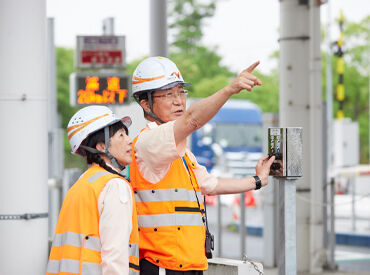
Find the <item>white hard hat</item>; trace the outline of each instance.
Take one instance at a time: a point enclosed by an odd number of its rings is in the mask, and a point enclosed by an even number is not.
[[[134,97],[142,92],[147,91],[163,89],[169,89],[176,86],[176,85],[181,84],[184,86],[189,86],[189,83],[185,83],[179,70],[174,62],[167,58],[158,56],[156,57],[150,57],[142,61],[137,67],[133,74],[132,83],[132,89]]]
[[[91,134],[105,127],[113,124],[120,121],[128,128],[131,124],[131,118],[127,116],[122,118],[117,118],[113,112],[109,108],[105,106],[91,105],[92,106],[85,107],[80,110],[73,115],[68,124],[67,129],[68,138],[72,149],[72,153],[78,155],[83,156],[87,155],[84,150],[79,150],[81,143]]]

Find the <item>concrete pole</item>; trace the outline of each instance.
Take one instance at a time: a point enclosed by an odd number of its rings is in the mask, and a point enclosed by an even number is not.
[[[56,186],[50,187],[49,185],[49,203],[48,207],[49,217],[49,240],[52,240],[57,222],[58,217],[63,198],[62,197],[61,188],[60,184],[63,176],[64,162],[64,155],[63,132],[59,127],[59,120],[57,110],[56,70],[56,63],[54,37],[54,18],[48,18],[47,23],[47,79],[48,101],[47,108],[48,106],[48,161],[49,165],[48,170],[48,178],[54,180]]]
[[[304,178],[297,180],[297,192],[304,200],[297,199],[297,241],[297,260],[298,272],[311,272],[315,273],[321,270],[324,258],[322,244],[322,212],[319,205],[312,203],[308,206],[306,200],[310,201],[312,197],[317,202],[322,202],[322,192],[321,183],[323,178],[322,165],[322,113],[321,90],[321,66],[320,43],[320,21],[319,8],[314,0],[305,1],[291,0],[282,0],[280,7],[281,32],[280,45],[280,127],[303,127],[303,148]]]
[[[326,123],[324,126],[324,133],[326,133],[326,141],[325,145],[326,149],[326,169],[324,170],[323,199],[323,246],[325,249],[329,249],[328,228],[328,221],[330,216],[328,216],[328,207],[327,205],[328,201],[330,181],[333,176],[333,153],[332,145],[333,143],[332,138],[333,110],[333,93],[332,66],[331,62],[332,58],[331,39],[331,5],[330,7],[331,0],[329,0],[327,4],[327,19],[328,21],[326,27],[326,92]],[[329,256],[327,262],[327,267],[332,266],[328,261],[330,258]]]
[[[325,249],[328,247],[328,209],[327,205],[328,199],[328,187],[330,182],[332,161],[332,127],[333,101],[332,78],[332,68],[331,61],[332,57],[331,48],[331,37],[330,33],[331,29],[331,22],[330,1],[328,1],[327,6],[327,15],[328,21],[326,27],[326,86],[326,122],[324,126],[325,131],[326,135],[326,141],[325,145],[326,149],[326,168],[323,173],[325,173],[323,191],[324,189],[323,200],[323,227],[324,237],[323,239]]]
[[[114,35],[114,18],[112,17],[108,17],[103,20],[103,35]]]
[[[161,56],[168,57],[167,31],[167,0],[150,0],[150,56]]]
[[[48,221],[47,217],[48,205],[47,183],[48,175],[48,160],[47,151],[48,145],[47,124],[46,39],[46,5],[45,0],[14,0],[10,1],[0,1],[0,107],[0,124],[1,128],[0,143],[3,144],[0,162],[1,172],[0,177],[0,244],[0,265],[2,274],[15,275],[22,274],[37,275],[45,273],[48,256]],[[14,219],[9,221],[9,215],[13,215]],[[25,213],[38,215],[23,215]],[[25,217],[31,218],[26,221]]]
[[[310,0],[309,18],[310,24],[310,38],[309,43],[310,55],[309,70],[310,88],[309,92],[310,98],[310,124],[309,143],[311,155],[310,160],[310,175],[311,201],[319,202],[323,202],[323,193],[322,184],[324,179],[323,162],[326,153],[323,149],[323,115],[321,78],[322,74],[321,64],[322,64],[320,44],[321,40],[320,7],[317,3],[317,0]],[[322,268],[326,261],[326,252],[324,248],[323,237],[323,219],[322,206],[317,203],[310,203],[310,266],[309,273],[318,273],[322,271]]]
[[[326,91],[327,113],[327,140],[328,144],[327,149],[327,158],[328,172],[329,170],[327,182],[329,183],[332,176],[333,157],[332,148],[332,134],[333,112],[333,81],[332,66],[331,62],[332,58],[332,54],[331,43],[332,45],[331,36],[331,8],[330,6],[331,0],[329,0],[327,4],[327,18],[328,18],[326,34],[327,37],[326,42],[327,46],[326,59]]]
[[[303,127],[303,171],[304,177],[297,180],[297,191],[301,197],[305,197],[308,201],[310,198],[311,167],[310,128],[310,102],[309,89],[310,85],[309,68],[309,20],[308,5],[300,5],[298,0],[280,0],[280,60],[279,69],[280,75],[279,94],[279,117],[280,127]],[[310,232],[309,230],[310,210],[306,202],[298,199],[296,202],[296,212],[297,216],[296,235],[299,242],[297,245],[297,262],[298,272],[304,271],[308,271],[310,266]],[[286,190],[280,190],[283,194]],[[316,183],[320,181],[315,179]]]

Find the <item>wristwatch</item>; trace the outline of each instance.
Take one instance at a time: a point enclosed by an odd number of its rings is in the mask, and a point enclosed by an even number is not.
[[[256,186],[255,190],[257,190],[261,188],[262,186],[262,184],[260,179],[257,175],[252,177],[254,178],[256,182]]]

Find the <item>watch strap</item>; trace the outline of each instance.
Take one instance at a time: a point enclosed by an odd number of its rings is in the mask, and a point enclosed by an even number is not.
[[[255,190],[257,190],[261,188],[262,186],[262,184],[260,178],[256,175],[252,177],[255,179],[256,185]]]

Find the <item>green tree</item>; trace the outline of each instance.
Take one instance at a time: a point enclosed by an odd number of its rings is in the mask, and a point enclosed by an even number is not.
[[[370,58],[370,15],[361,20],[360,22],[352,22],[346,21],[345,24],[344,34],[345,50],[345,55],[347,60],[354,66],[364,75],[368,75],[370,71],[370,66],[369,62]]]
[[[221,64],[222,58],[217,53],[217,47],[205,46],[201,45],[201,39],[203,35],[202,28],[206,19],[214,15],[216,8],[217,0],[200,1],[192,0],[173,0],[169,2],[170,4],[170,28],[174,33],[174,39],[171,49],[170,57],[179,67],[185,80],[193,84],[189,89],[191,97],[205,97],[210,95],[227,85],[237,74]],[[263,111],[278,112],[278,76],[276,70],[270,75],[266,75],[256,72],[265,85],[254,90],[253,95],[243,92],[233,98],[249,99],[259,105]]]
[[[73,115],[79,108],[71,107],[70,103],[69,88],[69,78],[70,74],[74,72],[74,65],[73,61],[74,55],[74,50],[58,47],[56,49],[57,80],[57,90],[58,108],[58,112],[61,116],[61,128],[66,129],[68,124],[69,120]],[[76,167],[85,168],[86,165],[82,158],[76,156],[71,154],[71,150],[68,139],[66,130],[64,131],[64,151],[65,159],[64,164],[66,168]]]
[[[262,81],[262,86],[258,86],[253,89],[252,94],[246,91],[244,91],[232,97],[235,98],[246,99],[250,100],[259,106],[263,112],[278,113],[279,109],[279,79],[278,70],[274,69],[268,74],[264,74],[260,72],[256,71],[254,74]]]
[[[345,95],[343,111],[345,116],[359,123],[360,135],[360,159],[361,163],[368,163],[370,157],[369,152],[369,89],[370,67],[369,63],[370,57],[370,16],[368,16],[358,22],[350,22],[345,20],[344,25],[344,62],[344,81]],[[338,76],[336,71],[337,61],[337,57],[333,56],[332,60],[333,76],[333,86],[334,118],[338,108],[338,103],[336,99],[336,86],[338,82]]]
[[[184,53],[190,53],[197,48],[203,35],[202,27],[205,19],[214,15],[217,0],[174,0],[170,1],[169,0],[170,20],[169,28],[173,31],[174,39],[172,46],[178,51]]]
[[[344,38],[345,46],[345,63],[344,80],[345,90],[348,95],[345,100],[345,111],[354,121],[358,121],[360,133],[360,159],[361,163],[369,163],[370,156],[369,139],[369,93],[370,89],[369,85],[370,77],[370,66],[369,62],[370,58],[370,15],[357,22],[345,22]]]

